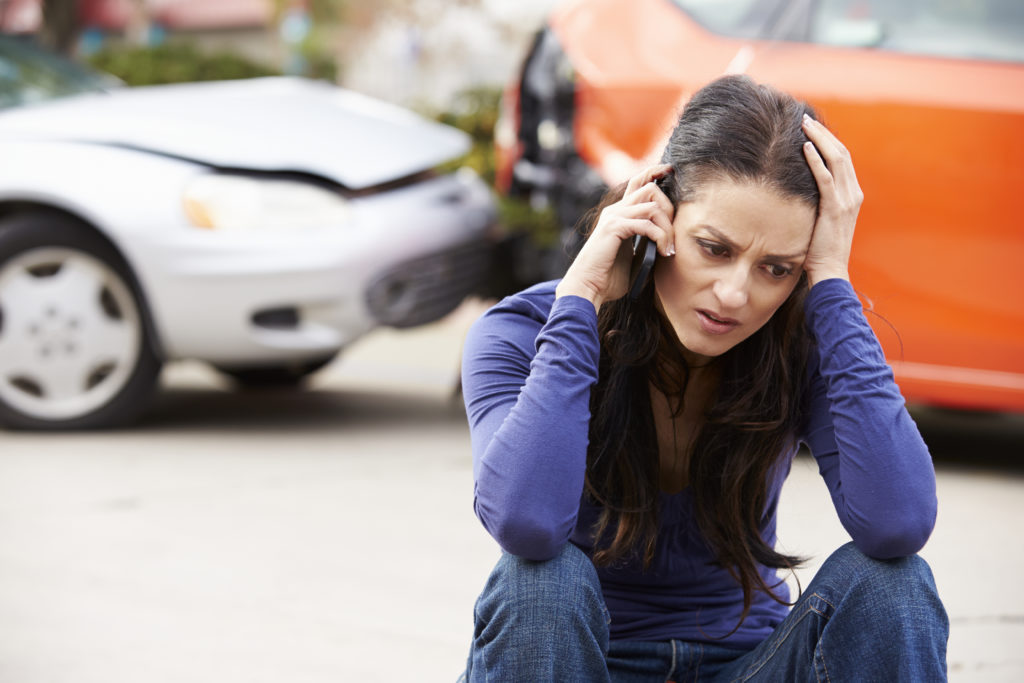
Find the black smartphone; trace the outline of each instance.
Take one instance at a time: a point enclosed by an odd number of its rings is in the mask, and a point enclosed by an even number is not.
[[[652,271],[657,255],[657,245],[647,237],[636,235],[633,239],[633,258],[631,264],[629,289],[627,295],[630,301],[634,301],[638,299]],[[655,181],[659,189],[665,192],[665,184],[670,176],[664,175]]]
[[[638,299],[652,271],[657,255],[657,244],[648,238],[637,234],[633,239],[633,256],[631,264],[630,279],[628,294],[629,300],[634,301]]]

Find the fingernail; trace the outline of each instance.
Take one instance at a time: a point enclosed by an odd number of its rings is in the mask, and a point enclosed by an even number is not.
[[[803,120],[805,123],[809,123],[813,122],[813,120],[807,113],[803,113]]]

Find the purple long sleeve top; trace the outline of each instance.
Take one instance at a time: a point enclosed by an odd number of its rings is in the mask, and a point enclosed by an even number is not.
[[[596,312],[590,301],[571,296],[554,299],[556,282],[547,282],[505,299],[478,320],[468,334],[463,361],[463,386],[473,448],[474,504],[478,519],[506,552],[536,560],[552,559],[568,541],[589,553],[593,545],[592,529],[600,510],[583,496],[588,438],[590,392],[597,380],[599,348]],[[929,452],[909,414],[880,348],[849,282],[835,279],[817,283],[806,299],[806,319],[818,346],[811,367],[811,397],[797,442],[809,446],[842,523],[861,552],[881,559],[913,554],[923,546],[933,529],[937,506],[934,472]],[[742,589],[726,570],[714,565],[714,556],[696,525],[690,490],[661,495],[660,523],[654,562],[648,569],[632,565],[597,569],[610,617],[612,639],[657,641],[675,639],[749,649],[768,636],[789,608],[757,591],[749,615],[734,632],[742,611]],[[797,447],[793,448],[771,479],[763,535],[769,546],[775,545],[777,500]],[[760,568],[768,586],[779,582],[773,569]],[[775,592],[787,597],[784,583]]]

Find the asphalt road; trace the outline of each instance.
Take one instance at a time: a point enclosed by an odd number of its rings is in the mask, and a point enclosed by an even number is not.
[[[453,394],[461,333],[479,309],[469,306],[441,324],[415,331],[375,333],[326,370],[307,392],[236,393],[204,366],[183,364],[168,368],[163,391],[140,426],[123,432],[44,435],[0,432],[0,680],[4,683],[201,683],[454,681],[463,664],[471,631],[471,605],[498,553],[472,516],[471,467],[464,416]],[[951,617],[950,670],[953,681],[1024,681],[1024,591],[1019,590],[1024,547],[1019,538],[1024,508],[1024,418],[925,411],[914,412],[938,462],[940,503],[939,527],[922,555],[931,563]],[[779,535],[786,550],[816,557],[800,576],[805,585],[826,554],[846,540],[812,461],[799,458],[783,495]]]

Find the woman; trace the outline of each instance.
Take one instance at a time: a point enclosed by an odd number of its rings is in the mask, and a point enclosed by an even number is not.
[[[944,680],[948,623],[926,563],[915,555],[932,532],[936,511],[935,481],[929,453],[908,413],[848,279],[847,268],[861,193],[848,152],[803,103],[742,76],[720,78],[694,95],[670,138],[661,165],[646,169],[605,199],[586,242],[561,282],[541,284],[503,301],[477,322],[467,340],[462,378],[473,441],[476,514],[505,551],[476,605],[476,629],[467,671],[469,681]],[[777,500],[799,443],[808,445],[852,541],[831,556],[790,611],[788,590],[776,573],[800,560],[774,551]],[[659,257],[638,299],[626,298],[632,238],[638,234],[656,243]]]

